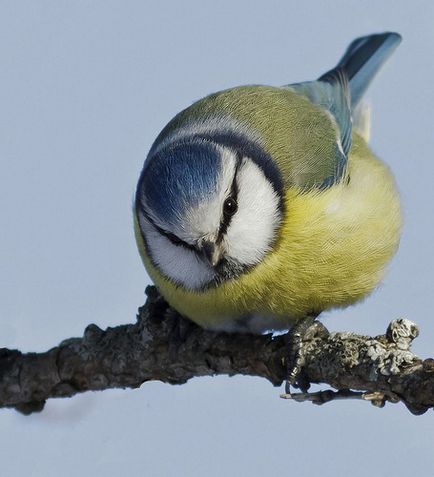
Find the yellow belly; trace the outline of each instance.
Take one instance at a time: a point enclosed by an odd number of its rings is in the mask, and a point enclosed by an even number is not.
[[[374,157],[363,140],[355,135],[349,162],[350,183],[339,184],[323,191],[302,192],[289,188],[285,193],[285,215],[278,239],[272,251],[266,255],[262,262],[246,273],[217,287],[201,292],[189,291],[175,285],[161,275],[150,262],[147,256],[140,233],[136,227],[136,237],[145,266],[152,279],[169,304],[183,315],[205,327],[224,328],[232,321],[250,315],[270,317],[270,328],[275,327],[276,319],[282,328],[311,312],[320,312],[329,308],[347,306],[363,298],[373,290],[384,275],[386,264],[398,248],[401,224],[399,200],[393,177],[386,165]]]

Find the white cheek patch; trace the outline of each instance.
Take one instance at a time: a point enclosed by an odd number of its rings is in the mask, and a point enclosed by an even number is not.
[[[238,210],[232,218],[225,237],[225,244],[228,255],[244,265],[252,265],[258,263],[268,251],[280,222],[279,198],[272,186],[259,167],[251,160],[245,159],[237,175],[238,195]]]
[[[182,284],[189,289],[197,289],[203,287],[213,279],[214,275],[212,269],[208,266],[197,256],[195,252],[180,245],[175,245],[168,239],[157,231],[152,224],[144,218],[141,223],[148,249],[154,263],[163,274],[178,283]]]

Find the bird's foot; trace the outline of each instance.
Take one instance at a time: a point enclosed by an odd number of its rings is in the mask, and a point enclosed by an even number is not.
[[[287,360],[287,379],[285,387],[285,391],[286,395],[291,396],[291,386],[298,388],[305,394],[311,385],[303,372],[303,367],[305,363],[304,354],[304,342],[311,339],[315,336],[325,336],[329,334],[327,329],[321,323],[316,320],[317,315],[309,315],[299,321],[289,330],[288,335],[287,347],[288,351]]]

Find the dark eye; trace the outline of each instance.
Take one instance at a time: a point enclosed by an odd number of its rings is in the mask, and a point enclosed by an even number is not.
[[[223,210],[224,214],[228,216],[232,216],[236,212],[238,207],[237,203],[235,199],[231,197],[230,197],[225,200],[225,201],[223,205]]]
[[[180,245],[184,243],[183,242],[180,238],[175,235],[171,233],[165,233],[166,236],[172,243],[176,245]]]

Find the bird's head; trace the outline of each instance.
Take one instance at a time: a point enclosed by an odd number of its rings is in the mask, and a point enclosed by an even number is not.
[[[261,261],[271,247],[276,237],[282,214],[282,187],[279,173],[270,158],[256,148],[235,148],[203,138],[191,138],[170,144],[149,155],[139,181],[136,194],[136,210],[138,222],[151,261],[166,277],[190,290],[200,290],[238,276]]]

